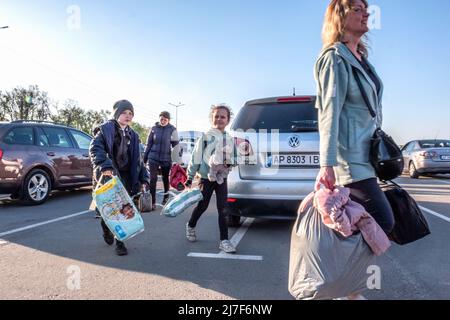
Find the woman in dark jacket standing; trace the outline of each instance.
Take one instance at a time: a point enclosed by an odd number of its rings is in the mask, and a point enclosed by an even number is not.
[[[147,170],[141,160],[139,149],[139,138],[136,132],[131,129],[130,125],[134,115],[134,109],[131,103],[126,100],[122,100],[115,103],[113,107],[114,116],[114,120],[110,120],[104,124],[94,129],[94,138],[91,143],[89,152],[94,171],[94,189],[96,183],[98,183],[101,176],[110,177],[114,174],[118,176],[131,197],[139,192],[142,184],[148,184],[149,176]],[[103,238],[108,245],[114,244],[114,237],[102,218],[101,223],[103,231]],[[123,242],[116,240],[116,253],[119,255],[127,255],[127,250]]]
[[[161,121],[152,128],[148,137],[144,157],[144,163],[149,163],[151,179],[150,182],[150,190],[152,197],[152,210],[155,210],[157,177],[159,168],[161,168],[165,194],[162,204],[164,206],[167,202],[169,197],[168,192],[170,187],[169,182],[169,175],[172,163],[179,161],[179,140],[178,133],[175,127],[170,124],[170,113],[164,110],[159,116]]]

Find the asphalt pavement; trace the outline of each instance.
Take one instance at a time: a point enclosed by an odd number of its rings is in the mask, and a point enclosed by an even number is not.
[[[127,242],[129,256],[121,257],[115,255],[114,246],[110,247],[103,242],[99,221],[88,208],[91,200],[91,192],[88,188],[75,191],[55,192],[44,205],[36,207],[26,207],[17,202],[9,201],[0,201],[0,299],[170,299],[191,300],[204,299],[277,300],[292,299],[287,289],[290,239],[293,221],[284,221],[249,219],[239,228],[230,228],[230,234],[238,249],[237,255],[226,255],[219,251],[219,233],[214,198],[197,227],[198,243],[189,243],[185,237],[185,225],[192,210],[176,218],[165,218],[159,211],[143,214],[146,231]],[[397,181],[410,192],[422,208],[432,231],[431,235],[410,245],[402,246],[395,245],[377,261],[382,276],[380,290],[367,290],[365,296],[370,299],[450,299],[450,253],[448,246],[450,235],[450,177],[442,176],[414,180],[403,176]]]

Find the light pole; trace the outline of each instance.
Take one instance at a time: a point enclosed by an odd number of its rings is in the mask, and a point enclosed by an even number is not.
[[[178,108],[186,105],[184,104],[182,104],[181,102],[177,104],[169,103],[169,105],[174,106],[176,109],[176,127],[178,131]]]
[[[0,29],[6,29],[10,27],[8,26],[2,26],[4,27],[0,27]]]

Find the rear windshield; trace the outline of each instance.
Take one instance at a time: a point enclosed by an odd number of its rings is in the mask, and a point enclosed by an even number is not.
[[[262,129],[273,130],[279,130],[280,133],[305,132],[318,131],[318,114],[313,101],[310,103],[297,103],[281,104],[275,103],[271,104],[251,105],[243,107],[234,121],[232,128],[234,130],[242,130],[246,131],[252,129],[258,131]]]
[[[449,148],[450,146],[450,140],[422,140],[424,141],[419,141],[419,144],[421,148]]]

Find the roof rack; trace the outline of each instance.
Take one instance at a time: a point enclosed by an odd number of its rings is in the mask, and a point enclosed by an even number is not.
[[[51,121],[37,120],[14,120],[16,121],[11,121],[11,123],[41,123],[57,125],[64,125],[62,124],[56,123]]]

